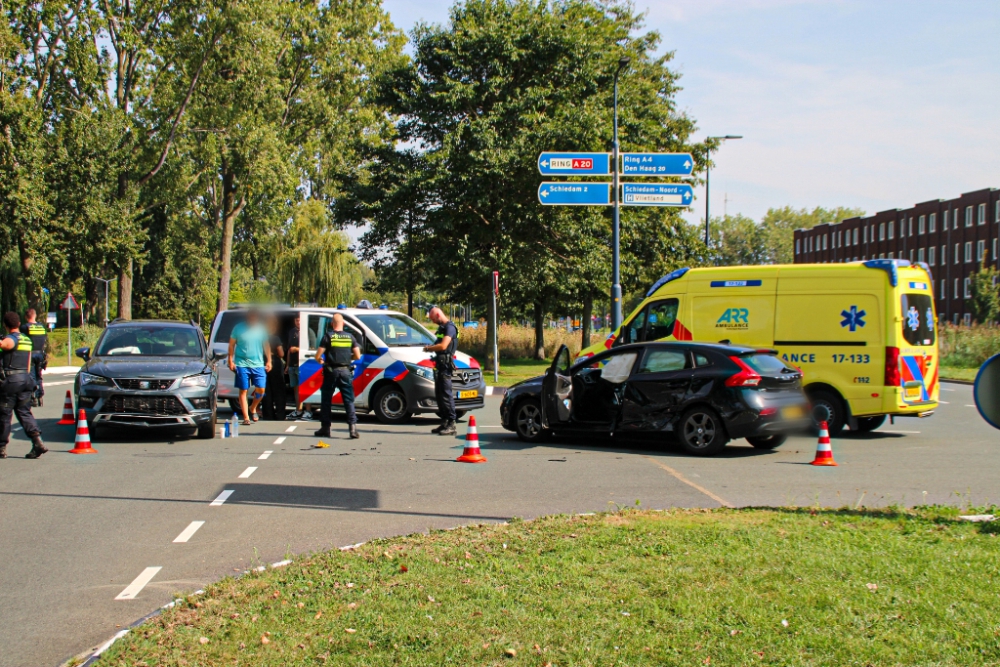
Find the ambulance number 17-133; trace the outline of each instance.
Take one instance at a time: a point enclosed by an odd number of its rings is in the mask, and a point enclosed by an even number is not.
[[[870,355],[866,354],[852,354],[848,355],[842,354],[833,354],[832,356],[833,362],[838,364],[842,363],[865,364],[870,363]]]

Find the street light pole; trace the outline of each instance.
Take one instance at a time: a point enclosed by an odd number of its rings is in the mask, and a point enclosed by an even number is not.
[[[98,278],[94,278],[95,280],[103,282],[105,285],[105,328],[109,325],[108,315],[109,286],[111,281],[115,280],[118,278],[108,279]]]
[[[622,294],[620,280],[620,208],[619,185],[619,156],[618,115],[618,81],[620,73],[629,65],[631,58],[624,55],[619,61],[614,77],[613,90],[613,153],[612,157],[613,221],[613,282],[611,291],[612,307],[612,327],[614,331],[620,326],[622,318],[621,300]]]
[[[710,192],[709,188],[710,178],[710,160],[706,160],[706,203],[705,226],[705,244],[707,248],[710,242],[709,233],[710,220],[709,207],[710,200],[709,196]],[[715,139],[720,141],[742,139],[742,135],[726,135],[722,136],[709,137],[708,139]]]

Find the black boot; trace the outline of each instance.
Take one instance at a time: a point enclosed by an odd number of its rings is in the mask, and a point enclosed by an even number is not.
[[[332,437],[330,432],[328,428],[322,428],[314,432],[314,437]]]
[[[30,459],[36,459],[48,451],[43,442],[39,433],[31,436],[32,446],[33,444],[31,451],[27,454],[25,458]]]
[[[457,433],[456,427],[454,421],[449,420],[445,422],[441,430],[437,433],[442,436],[455,436]]]
[[[447,426],[449,420],[443,420],[436,428],[432,429],[432,433],[436,434],[440,434]]]
[[[360,437],[357,429],[356,424],[349,424],[349,435],[351,439],[357,439]]]

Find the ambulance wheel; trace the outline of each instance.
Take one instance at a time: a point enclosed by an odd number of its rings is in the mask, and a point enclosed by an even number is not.
[[[756,449],[769,450],[774,449],[782,445],[787,439],[787,434],[770,434],[772,435],[755,436],[747,437],[746,440]]]
[[[380,390],[376,396],[374,404],[374,411],[377,418],[382,424],[399,424],[408,421],[413,414],[408,408],[408,402],[404,391],[394,384],[387,386]]]
[[[818,429],[820,422],[827,422],[829,436],[834,437],[840,435],[845,426],[845,411],[843,403],[839,396],[827,391],[817,391],[810,394],[810,398],[812,406],[812,416],[814,428]]]
[[[886,415],[877,415],[879,416],[867,417],[862,417],[857,419],[857,431],[863,433],[872,431],[883,425],[886,420]]]

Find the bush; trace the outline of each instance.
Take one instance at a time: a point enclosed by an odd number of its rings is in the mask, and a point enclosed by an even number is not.
[[[1000,328],[995,326],[977,325],[970,326],[946,324],[939,327],[939,348],[942,365],[963,368],[977,368],[990,357],[1000,352]]]
[[[501,361],[505,359],[519,359],[532,358],[534,353],[534,328],[528,327],[516,326],[501,324],[498,331],[498,344]],[[477,328],[459,327],[459,349],[483,361],[487,358],[486,350],[487,330],[485,326]],[[567,344],[573,356],[582,349],[582,334],[578,331],[570,333],[563,329],[547,329],[544,336],[546,358],[552,358],[560,345]],[[591,344],[603,340],[606,334],[591,334]]]

